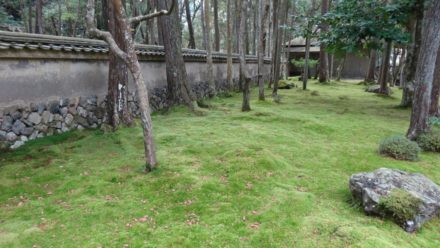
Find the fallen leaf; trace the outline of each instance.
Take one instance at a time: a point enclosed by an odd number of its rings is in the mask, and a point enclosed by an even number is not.
[[[259,229],[260,225],[260,223],[256,222],[258,223],[251,224],[249,227],[252,229]]]

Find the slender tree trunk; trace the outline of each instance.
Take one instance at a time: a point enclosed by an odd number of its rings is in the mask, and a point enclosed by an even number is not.
[[[159,24],[159,21],[157,21],[157,37],[158,37],[157,41],[157,45],[164,45],[164,39],[163,41],[164,34],[163,36],[164,31],[167,32],[169,31],[167,30],[162,29],[162,25]],[[167,0],[155,0],[155,7],[158,7],[161,2],[165,1]]]
[[[263,70],[264,64],[264,56],[265,54],[264,50],[266,41],[265,40],[266,36],[264,30],[268,19],[270,7],[268,0],[259,0],[263,3],[264,7],[260,10],[260,16],[261,18],[259,24],[259,32],[258,53],[258,75],[259,95],[259,99],[261,101],[265,101],[264,86]]]
[[[434,77],[433,86],[431,96],[431,102],[430,109],[429,113],[430,117],[440,117],[439,106],[440,86],[440,50],[439,48],[437,55],[435,72]]]
[[[42,34],[43,32],[43,0],[36,0],[36,9],[35,14],[36,12],[35,21],[35,33],[38,34]]]
[[[207,47],[208,37],[207,37],[209,33],[207,30],[206,26],[205,13],[205,8],[204,10],[205,2],[207,0],[201,0],[201,2],[202,6],[200,15],[201,17],[201,24],[203,39],[203,49],[206,50],[207,50]]]
[[[339,81],[337,82],[341,81],[342,72],[345,66],[346,56],[345,54],[344,56],[341,60],[338,66],[337,71],[337,76],[336,81]]]
[[[210,1],[212,0],[204,0],[204,15],[205,27],[206,35],[205,33],[206,41],[207,62],[208,76],[208,81],[210,88],[212,97],[216,94],[216,89],[214,75],[213,63],[212,46],[210,32],[211,28],[210,17]]]
[[[215,51],[220,51],[220,35],[219,24],[218,7],[218,0],[213,0],[214,15],[214,19],[215,41]]]
[[[194,30],[192,21],[191,16],[191,11],[190,7],[189,0],[184,0],[186,14],[186,18],[188,27],[189,37],[189,42],[188,47],[192,49],[195,49],[196,47],[194,35]]]
[[[307,86],[309,75],[309,65],[310,47],[311,44],[310,37],[307,36],[306,39],[305,55],[304,64],[303,75],[302,79],[303,83],[303,90],[307,90]]]
[[[272,33],[271,40],[272,44],[273,44],[271,49],[272,53],[271,69],[269,85],[270,89],[274,83],[278,80],[275,75],[276,62],[277,54],[278,53],[276,43],[278,37],[279,39],[279,29],[278,24],[279,20],[278,18],[280,14],[279,7],[279,0],[273,0],[272,5],[273,3],[272,13],[273,11],[272,18]]]
[[[326,83],[329,81],[328,77],[328,58],[327,54],[325,50],[326,49],[325,45],[321,42],[320,48],[320,52],[319,73],[319,82],[322,83]],[[321,5],[321,13],[323,17],[328,11],[329,5],[329,4],[328,0],[322,0]],[[325,24],[321,24],[321,29],[322,33],[324,33],[328,32],[328,26]]]
[[[78,23],[80,21],[81,11],[81,1],[78,1],[77,10],[77,19],[74,21],[72,29],[72,33],[71,36],[74,37],[76,36],[76,32]]]
[[[63,36],[62,31],[62,5],[61,0],[59,0],[57,1],[58,7],[58,23],[59,21],[58,26],[58,31],[59,35]]]
[[[33,12],[32,10],[32,0],[28,0],[28,32],[31,33],[33,32],[32,13]]]
[[[133,123],[133,119],[128,106],[128,65],[112,51],[110,49],[109,60],[109,73],[107,99],[107,111],[109,122],[113,129],[117,129],[122,124],[130,127]],[[127,44],[124,36],[127,31],[125,26],[125,22],[117,21],[115,14],[117,12],[113,0],[102,6],[102,14],[109,20],[103,22],[103,28],[109,31],[118,46],[122,51],[127,52]],[[103,0],[102,3],[107,2],[107,0]]]
[[[232,7],[231,0],[228,0],[227,3],[227,83],[230,91],[231,90],[233,89],[233,79],[232,72],[233,74],[232,68],[233,64],[232,51],[232,31],[233,27],[232,18]]]
[[[181,30],[178,13],[179,14],[178,5],[176,4],[171,15],[158,17],[158,22],[162,30],[168,30],[162,33],[162,39],[164,42],[165,56],[167,80],[169,106],[183,102],[191,111],[195,111],[195,97],[193,94],[189,84],[185,65],[182,52],[182,42],[180,34]],[[170,5],[168,0],[158,1],[158,9],[167,9]]]
[[[376,64],[376,54],[377,56],[376,49],[375,51],[374,49],[370,51],[370,56],[368,70],[365,80],[365,82],[366,82],[370,83],[375,82],[375,78]]]
[[[386,41],[385,46],[382,63],[380,76],[379,81],[380,86],[379,93],[385,95],[389,95],[388,83],[388,79],[390,60],[392,42],[388,41]]]
[[[403,90],[402,93],[402,97],[400,106],[405,107],[411,107],[413,100],[413,88],[416,70],[419,56],[422,37],[422,29],[424,10],[424,6],[425,0],[416,0],[416,7],[411,21],[409,25],[409,29],[412,36],[413,43],[409,47],[407,53],[405,69],[405,74],[403,82],[401,84]]]
[[[390,86],[393,87],[396,80],[395,79],[397,75],[396,72],[399,70],[396,68],[397,64],[397,57],[399,53],[397,48],[395,48],[391,50],[393,50],[392,67],[392,77],[390,81]]]
[[[273,88],[272,95],[275,100],[275,101],[279,101],[278,94],[278,82],[280,78],[281,60],[282,45],[284,41],[283,29],[281,31],[277,24],[277,34],[275,46],[275,52],[273,56],[275,56],[274,68],[273,73],[274,71],[274,75]],[[287,0],[282,0],[280,5],[279,6],[279,10],[278,12],[281,17],[280,21],[280,25],[283,26],[286,24],[287,17],[289,5]]]
[[[250,105],[250,82],[251,80],[247,73],[245,54],[246,46],[245,41],[245,37],[247,32],[246,27],[246,16],[247,4],[247,0],[240,0],[241,7],[240,22],[240,27],[239,32],[240,30],[239,43],[240,65],[240,80],[243,87],[243,93],[242,110],[243,112],[251,110]]]
[[[429,130],[429,114],[431,102],[433,85],[435,77],[435,73],[437,57],[440,46],[440,36],[438,35],[440,32],[440,1],[434,1],[425,14],[424,22],[423,35],[415,78],[415,91],[410,126],[407,135],[409,139],[416,139],[421,134]]]

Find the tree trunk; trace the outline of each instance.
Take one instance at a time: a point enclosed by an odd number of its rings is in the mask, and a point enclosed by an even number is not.
[[[164,34],[163,36],[164,30],[162,27],[162,25],[160,25],[158,19],[157,21],[157,37],[158,37],[157,41],[157,45],[164,45],[164,39],[163,41]],[[155,7],[158,8],[159,4],[164,1],[167,1],[165,0],[155,0]],[[168,32],[168,30],[165,30],[165,32]]]
[[[389,67],[390,63],[390,59],[392,43],[391,41],[386,41],[383,56],[382,62],[381,71],[379,79],[380,88],[379,90],[379,94],[388,95],[389,95],[388,81]]]
[[[58,26],[58,31],[59,35],[63,36],[62,31],[62,7],[61,0],[59,0],[57,1],[58,7],[58,23],[59,21]]]
[[[113,52],[110,49],[109,58],[109,76],[108,81],[107,104],[107,111],[109,123],[115,130],[122,124],[130,127],[133,123],[133,119],[128,106],[128,68],[126,63]],[[116,11],[113,0],[102,6],[102,14],[109,20],[103,23],[103,27],[109,31],[119,48],[125,52],[127,52],[127,46],[124,35],[127,31],[125,26],[125,22],[118,21],[115,15]],[[102,3],[107,2],[107,0],[103,0]]]
[[[434,76],[433,87],[431,95],[431,102],[430,109],[429,113],[430,117],[440,117],[439,106],[440,86],[440,50],[439,48],[437,55],[435,72]]]
[[[275,76],[275,72],[277,53],[277,46],[274,44],[277,44],[277,39],[279,35],[279,31],[278,24],[279,20],[278,18],[280,14],[279,7],[279,0],[273,0],[272,5],[273,3],[272,12],[272,30],[271,41],[273,45],[272,50],[271,71],[270,75],[269,88],[271,88],[274,83],[274,82],[278,80]]]
[[[241,5],[240,24],[239,34],[240,34],[239,38],[240,70],[240,78],[241,84],[243,88],[243,93],[242,110],[243,112],[251,110],[250,105],[250,82],[251,80],[247,73],[245,54],[246,47],[245,40],[245,36],[247,32],[246,27],[246,16],[247,4],[247,0],[239,0]]]
[[[346,55],[344,55],[344,56],[340,62],[337,69],[337,76],[336,81],[339,81],[337,82],[341,81],[342,72],[344,68],[346,59]]]
[[[258,57],[258,76],[259,94],[259,98],[260,102],[265,100],[264,87],[263,70],[264,64],[264,59],[265,51],[264,53],[265,44],[265,40],[266,36],[264,31],[265,29],[265,25],[267,22],[269,14],[270,6],[268,0],[260,0],[263,4],[264,2],[264,6],[260,11],[260,16],[261,18],[259,24],[259,28]]]
[[[303,73],[302,79],[303,83],[303,90],[307,90],[307,84],[309,76],[309,65],[310,47],[311,44],[310,37],[307,36],[306,39],[305,55]]]
[[[393,50],[392,66],[391,75],[392,77],[390,81],[390,86],[394,88],[395,78],[397,76],[396,72],[398,71],[396,67],[397,63],[397,57],[399,54],[398,49],[396,48],[395,48],[391,50]]]
[[[210,1],[212,0],[204,0],[204,12],[205,30],[206,44],[207,60],[207,64],[208,82],[210,89],[212,97],[216,94],[216,89],[214,75],[213,63],[212,46],[210,32],[211,28],[210,17]]]
[[[422,40],[415,78],[415,91],[410,126],[407,135],[409,139],[416,139],[421,134],[429,130],[429,112],[431,103],[433,83],[434,83],[436,63],[438,51],[440,47],[440,36],[438,35],[440,32],[440,1],[434,1],[425,14]]]
[[[161,34],[163,35],[162,39],[164,42],[165,56],[168,92],[168,100],[169,106],[183,102],[191,111],[195,111],[195,97],[193,94],[188,82],[187,74],[182,52],[182,42],[180,34],[181,32],[181,28],[178,17],[178,5],[176,4],[171,15],[158,17],[158,22],[162,30],[167,30]],[[168,9],[169,3],[168,5],[169,0],[158,1],[158,9]]]
[[[28,0],[28,32],[31,33],[33,32],[32,14],[32,0]]]
[[[329,79],[330,81],[333,80],[333,76],[334,64],[334,55],[332,54],[328,54],[329,56]]]
[[[36,4],[35,9],[36,7],[35,24],[35,33],[38,34],[42,34],[43,32],[43,0],[36,0]]]
[[[325,45],[321,42],[320,48],[320,52],[319,73],[319,82],[322,83],[326,83],[329,81],[328,77],[328,58],[327,54],[325,50],[326,49]],[[328,0],[322,0],[321,7],[321,13],[323,17],[328,11],[329,4]],[[321,33],[325,33],[328,32],[328,27],[326,24],[322,24],[321,27]]]
[[[413,100],[413,87],[418,60],[419,56],[422,37],[422,29],[424,10],[424,0],[416,0],[416,7],[408,29],[412,35],[412,42],[408,49],[407,54],[405,65],[405,74],[403,82],[401,84],[403,90],[401,102],[400,106],[405,107],[411,107]]]
[[[227,83],[230,91],[231,90],[233,89],[233,81],[232,72],[233,74],[232,68],[233,64],[232,51],[232,31],[233,27],[232,18],[232,7],[231,0],[228,0],[227,3]]]
[[[214,16],[214,23],[215,37],[215,51],[220,51],[220,32],[219,28],[218,5],[218,0],[213,0]]]
[[[376,54],[377,56],[376,50],[371,50],[370,52],[370,56],[368,70],[365,80],[365,82],[371,83],[375,82],[375,78],[376,64]]]
[[[192,21],[191,16],[191,11],[189,3],[189,0],[184,0],[185,7],[186,13],[186,18],[188,27],[189,37],[189,42],[188,47],[192,49],[195,49],[196,47],[194,35],[194,30]]]
[[[156,38],[155,30],[155,18],[153,18],[146,21],[146,31],[148,39],[148,40],[147,44],[156,45],[158,44],[158,42]],[[148,8],[150,11],[154,11],[156,8],[156,4],[155,0],[149,0],[148,3]],[[157,28],[159,26],[157,25],[156,25]]]

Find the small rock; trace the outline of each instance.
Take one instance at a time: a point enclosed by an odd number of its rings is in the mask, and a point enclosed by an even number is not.
[[[33,112],[29,115],[28,120],[35,125],[37,125],[41,123],[42,118],[38,113],[34,112]]]
[[[6,140],[10,142],[12,142],[16,140],[17,140],[17,136],[14,132],[10,132],[6,134]]]
[[[82,117],[85,118],[87,117],[87,110],[80,106],[78,106],[77,109],[78,114]]]
[[[12,131],[17,135],[20,135],[22,130],[27,127],[26,126],[23,122],[19,121],[21,120],[16,120],[13,125],[12,127]]]
[[[66,114],[68,113],[68,108],[66,107],[64,107],[60,109],[60,113],[63,117],[67,115]]]
[[[44,103],[39,103],[37,106],[37,110],[38,114],[42,115],[41,114],[46,110],[46,104]]]
[[[16,149],[24,145],[24,142],[20,140],[16,141],[10,148],[12,149]]]
[[[59,106],[63,108],[63,107],[67,107],[69,104],[69,99],[65,98],[61,99],[60,98],[59,105]]]
[[[53,114],[48,111],[44,111],[42,114],[42,122],[45,124],[49,123],[53,121]]]
[[[22,117],[22,113],[19,111],[13,111],[15,112],[11,113],[11,118],[12,116],[13,120],[18,120]]]
[[[20,139],[21,141],[26,142],[28,141],[28,138],[25,136],[21,136]]]
[[[48,109],[52,114],[56,114],[59,113],[60,108],[59,105],[59,101],[51,101],[48,105]]]
[[[8,134],[4,131],[0,131],[0,142],[6,141],[7,140],[6,136]]]
[[[32,127],[27,127],[23,129],[22,128],[21,134],[27,136],[31,135],[34,131],[34,128]]]
[[[66,122],[64,123],[68,126],[71,126],[74,120],[74,116],[70,114],[67,114],[64,121]]]
[[[36,129],[31,135],[30,134],[29,140],[33,140],[37,138],[39,133]]]
[[[13,118],[9,116],[4,116],[3,119],[0,129],[4,131],[10,131],[12,128],[13,122]]]

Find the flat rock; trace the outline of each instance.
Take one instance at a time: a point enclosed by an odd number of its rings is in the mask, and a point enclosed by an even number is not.
[[[408,219],[399,224],[408,232],[413,232],[419,229],[427,221],[437,216],[440,212],[440,187],[425,176],[417,173],[411,174],[401,170],[382,168],[372,172],[355,174],[350,177],[349,186],[352,194],[354,198],[360,200],[366,213],[371,214],[385,216],[384,209],[380,207],[380,202],[383,197],[387,197],[393,189],[399,189],[404,191],[419,199],[420,203],[413,219]]]
[[[28,118],[29,121],[35,125],[36,125],[40,124],[42,119],[40,115],[38,113],[34,112],[30,114]]]

